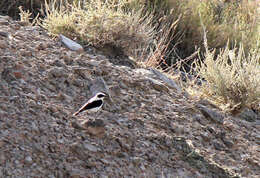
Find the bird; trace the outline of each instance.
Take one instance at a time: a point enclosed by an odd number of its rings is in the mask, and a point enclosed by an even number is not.
[[[104,102],[104,98],[108,95],[102,92],[98,92],[95,96],[91,98],[77,111],[73,114],[73,116],[77,116],[79,114],[83,112],[91,112],[91,113],[99,111],[102,107]]]

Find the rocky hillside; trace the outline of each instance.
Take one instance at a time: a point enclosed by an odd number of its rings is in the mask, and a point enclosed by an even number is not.
[[[58,39],[53,39],[40,27],[25,26],[26,24],[13,21],[8,17],[1,16],[0,21],[0,177],[47,177],[51,178],[60,177],[82,178],[87,177],[147,177],[188,178],[195,177],[199,178],[210,177],[220,178],[231,177],[245,177],[256,178],[260,176],[260,119],[254,112],[249,110],[236,117],[220,112],[218,108],[206,101],[196,101],[180,90],[174,81],[158,71],[153,69],[143,69],[117,65],[110,59],[86,48],[84,52],[73,52],[64,47]],[[110,99],[106,100],[102,111],[97,115],[82,114],[77,117],[71,115],[97,91],[103,91],[109,93]],[[80,120],[87,120],[86,124],[80,126]],[[95,123],[94,117],[98,117]]]

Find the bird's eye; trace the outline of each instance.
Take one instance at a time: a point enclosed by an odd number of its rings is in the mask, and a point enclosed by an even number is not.
[[[102,98],[105,97],[105,94],[98,94],[97,96],[98,98]]]

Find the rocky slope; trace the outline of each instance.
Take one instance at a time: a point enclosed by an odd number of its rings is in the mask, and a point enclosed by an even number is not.
[[[21,23],[13,21],[7,17],[0,17],[0,177],[71,177],[75,178],[84,177],[188,177],[253,177],[260,177],[260,129],[259,117],[254,113],[249,116],[254,118],[248,121],[222,113],[207,101],[194,101],[181,92],[176,83],[158,71],[151,69],[133,69],[126,66],[121,66],[111,63],[112,59],[85,51],[81,53],[70,51],[61,45],[60,41],[51,39],[44,30],[38,27],[25,26]],[[87,129],[76,127],[79,120],[92,120],[94,115],[81,115],[77,118],[71,116],[78,108],[98,90],[110,93],[110,99],[106,101],[103,109],[97,117],[104,122],[105,134],[97,135]]]

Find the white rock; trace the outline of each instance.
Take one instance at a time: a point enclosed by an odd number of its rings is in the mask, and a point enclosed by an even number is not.
[[[62,43],[71,50],[76,51],[84,51],[83,47],[79,44],[68,38],[61,34],[59,36]]]
[[[25,161],[25,163],[30,164],[31,164],[33,160],[32,160],[31,156],[26,156]]]

